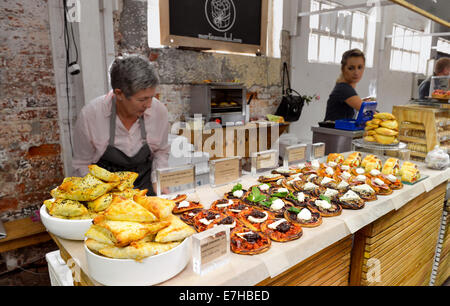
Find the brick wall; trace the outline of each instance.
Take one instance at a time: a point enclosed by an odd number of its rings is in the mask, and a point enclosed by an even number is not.
[[[49,197],[49,190],[63,180],[63,171],[59,136],[58,114],[52,60],[47,1],[41,0],[28,1],[24,0],[9,1],[1,0],[0,5],[0,190],[0,218],[3,222],[28,216],[41,205],[43,200]]]

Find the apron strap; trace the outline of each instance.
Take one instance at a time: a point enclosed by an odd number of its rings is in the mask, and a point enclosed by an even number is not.
[[[142,144],[146,144],[147,142],[147,134],[145,128],[144,115],[140,116],[142,117],[139,117],[141,131],[142,143]]]
[[[115,137],[116,119],[116,97],[117,96],[113,95],[112,100],[111,112],[110,123],[110,130],[109,145],[114,146]]]

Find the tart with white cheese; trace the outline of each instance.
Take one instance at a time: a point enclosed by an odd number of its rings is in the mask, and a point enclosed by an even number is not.
[[[398,190],[403,188],[403,184],[400,179],[396,176],[391,174],[385,175],[386,174],[382,174],[378,177],[381,179],[387,184],[389,185],[390,189],[394,190]]]
[[[381,178],[375,177],[370,180],[370,185],[375,191],[377,195],[389,195],[393,193],[393,191],[389,186],[389,184],[385,183]]]
[[[268,235],[271,240],[279,242],[285,242],[294,240],[298,239],[302,236],[303,232],[302,227],[298,224],[290,222],[284,218],[270,220],[262,225],[261,230]]]
[[[304,183],[300,190],[312,196],[318,197],[326,188],[322,186],[320,186],[311,182],[307,182],[305,183]]]
[[[338,198],[340,194],[339,190],[331,188],[325,188],[327,189],[320,194],[328,198],[333,201],[337,201]]]
[[[247,255],[253,255],[262,253],[266,251],[270,248],[271,244],[271,240],[265,233],[251,230],[251,229],[244,227],[239,227],[231,230],[230,237],[231,251],[238,254]]]
[[[240,189],[240,190],[231,191],[227,193],[224,194],[224,198],[227,199],[235,199],[237,200],[242,199],[247,192],[248,191],[244,189]]]
[[[240,202],[236,202],[232,205],[228,207],[227,208],[224,212],[227,215],[237,218],[240,212],[244,210],[247,210],[251,208],[251,206],[244,204],[243,203],[239,201]]]
[[[279,180],[284,178],[284,176],[280,174],[268,174],[266,175],[260,176],[258,179],[259,182],[264,183],[271,182],[275,182]]]
[[[185,200],[178,202],[174,208],[173,208],[172,212],[175,214],[183,213],[187,211],[194,210],[192,209],[204,208],[203,205],[198,202],[192,201]]]
[[[226,215],[220,212],[209,210],[202,210],[202,211],[197,214],[197,215],[193,217],[192,222],[194,227],[197,232],[201,232],[207,229],[207,228],[213,221],[217,219],[225,216]]]
[[[297,207],[286,210],[284,217],[291,222],[301,225],[302,227],[306,227],[310,228],[312,227],[316,227],[322,224],[322,217],[320,213],[316,210],[309,207]]]
[[[343,209],[361,209],[365,206],[365,202],[358,194],[351,190],[348,190],[345,194],[341,195],[338,199],[338,202]]]
[[[229,215],[226,215],[213,220],[213,222],[208,225],[206,229],[209,229],[219,225],[224,225],[230,228],[230,230],[243,225],[238,219],[234,217]]]
[[[336,189],[337,187],[338,182],[334,179],[329,177],[322,177],[319,182],[320,185],[326,188]]]
[[[221,199],[214,201],[211,205],[210,209],[213,210],[223,212],[229,208],[229,207],[238,202],[240,202],[240,200],[236,199]]]
[[[275,184],[267,182],[268,183],[262,183],[255,185],[254,185],[250,187],[248,192],[250,192],[251,191],[253,187],[257,187],[262,194],[269,194],[269,190],[274,186],[275,186]]]
[[[269,220],[275,219],[275,218],[274,214],[270,212],[265,210],[253,207],[249,209],[241,211],[238,215],[238,219],[248,228],[254,231],[261,231],[261,225]]]
[[[366,174],[366,170],[362,167],[353,167],[350,171],[351,174],[356,177],[356,176],[360,175],[364,175]]]
[[[203,210],[202,208],[198,208],[196,209],[195,209],[188,211],[185,212],[180,215],[180,219],[186,223],[186,224],[193,225],[193,219],[197,214]]]
[[[342,207],[338,204],[330,201],[330,202],[323,200],[319,198],[314,201],[310,201],[310,203],[314,209],[315,209],[320,213],[322,217],[331,217],[340,215],[342,211]]]
[[[280,198],[272,197],[266,201],[259,204],[259,208],[263,209],[263,210],[271,212],[276,218],[280,218],[284,216],[284,211],[289,208],[294,206],[294,204],[286,198]]]
[[[365,184],[361,184],[353,186],[350,189],[355,192],[363,199],[367,201],[373,201],[377,200],[377,195],[375,190],[368,184],[364,183]]]
[[[305,193],[301,191],[296,191],[292,193],[292,197],[291,195],[286,198],[286,200],[293,204],[295,206],[300,207],[304,207],[308,205],[310,200],[313,198],[310,194]]]
[[[282,167],[272,170],[272,174],[279,174],[285,176],[283,177],[287,177],[289,176],[297,173],[297,171],[293,169]]]

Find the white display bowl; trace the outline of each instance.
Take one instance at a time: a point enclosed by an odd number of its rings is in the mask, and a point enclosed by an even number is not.
[[[45,205],[42,205],[40,211],[40,217],[42,222],[48,231],[55,235],[65,239],[74,240],[82,240],[86,239],[85,234],[92,225],[92,219],[74,220],[70,220],[58,218],[54,217],[49,214]]]
[[[191,238],[187,237],[181,244],[166,252],[145,258],[141,261],[137,261],[133,259],[117,259],[105,257],[94,253],[84,244],[89,274],[91,278],[104,285],[113,286],[145,286],[157,284],[167,280],[173,277],[179,273],[184,269],[191,258]]]

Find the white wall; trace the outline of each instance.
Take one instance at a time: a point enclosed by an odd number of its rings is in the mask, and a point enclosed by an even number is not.
[[[365,97],[369,95],[369,86],[372,81],[376,81],[377,89],[378,111],[392,112],[393,105],[400,105],[407,104],[411,97],[414,73],[410,73],[390,71],[389,66],[391,41],[383,37],[391,34],[393,22],[419,30],[425,29],[429,23],[427,19],[402,7],[395,5],[391,5],[381,8],[382,15],[377,27],[375,38],[374,63],[372,68],[366,68],[363,78],[357,85],[356,90],[360,97]],[[305,106],[299,121],[291,124],[289,131],[297,135],[298,139],[311,140],[312,136],[311,126],[318,126],[318,122],[324,119],[327,101],[340,71],[340,66],[331,64],[309,63],[307,58],[309,30],[309,17],[298,18],[296,27],[289,26],[289,30],[296,35],[291,36],[291,86],[302,94],[312,95],[316,94],[320,95],[320,100]],[[298,0],[298,11],[309,11],[309,0]],[[285,24],[293,24],[292,19]],[[292,5],[288,7],[296,7]]]

